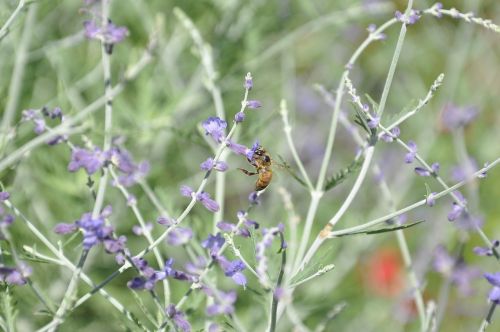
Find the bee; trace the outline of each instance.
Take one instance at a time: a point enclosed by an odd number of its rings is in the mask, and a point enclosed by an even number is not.
[[[255,168],[255,173],[241,168],[238,169],[244,173],[249,176],[258,175],[258,178],[255,184],[255,190],[258,191],[264,190],[270,183],[272,179],[273,173],[272,168],[273,161],[269,154],[262,146],[258,146],[254,151],[251,159],[247,158],[248,162]]]

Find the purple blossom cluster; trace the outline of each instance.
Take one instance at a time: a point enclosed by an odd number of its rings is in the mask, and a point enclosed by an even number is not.
[[[113,235],[114,231],[113,227],[106,224],[105,219],[109,217],[112,212],[112,208],[108,204],[97,217],[93,217],[91,213],[84,213],[81,218],[73,223],[61,223],[55,226],[54,231],[58,234],[67,234],[72,233],[78,230],[82,231],[83,235],[82,245],[85,250],[89,250],[94,246],[100,243],[103,244],[106,252],[112,254],[116,254],[125,250],[126,238],[124,235],[117,238]]]
[[[21,286],[26,284],[28,281],[28,279],[32,273],[32,268],[22,262],[19,266],[15,267],[10,267],[0,264],[0,282],[4,282],[10,285],[17,285]]]
[[[244,263],[240,260],[235,260],[231,261],[221,254],[220,252],[225,242],[225,240],[221,233],[217,233],[216,235],[209,234],[209,236],[201,243],[203,248],[207,249],[209,253],[212,258],[221,268],[224,272],[225,276],[230,277],[236,284],[245,286],[247,281],[245,276],[241,273],[245,268]]]
[[[466,126],[476,119],[479,113],[478,107],[472,106],[460,107],[448,102],[443,108],[441,112],[441,116],[440,121],[442,128],[447,131],[453,131],[459,128]]]
[[[134,278],[127,283],[129,288],[139,290],[151,290],[155,288],[156,283],[165,279],[170,278],[182,281],[194,282],[198,281],[197,277],[173,268],[174,258],[168,258],[162,270],[156,270],[150,266],[144,258],[132,258],[134,265],[140,273],[140,276]]]
[[[457,259],[451,256],[443,246],[439,246],[435,249],[434,256],[434,269],[448,279],[457,286],[460,293],[464,296],[470,296],[473,292],[471,282],[475,279],[479,278],[481,274],[478,268],[468,265],[461,259]]]
[[[40,109],[30,109],[22,111],[22,122],[32,122],[34,126],[34,132],[38,135],[44,133],[47,129],[47,121],[51,121],[58,120],[61,124],[64,120],[64,116],[62,111],[60,107],[56,107],[51,110],[45,106]],[[46,142],[49,145],[55,145],[67,141],[68,137],[67,135],[58,135]]]
[[[14,222],[15,218],[12,214],[6,212],[3,206],[0,205],[0,240],[4,239],[5,237],[3,233],[5,229],[11,225]],[[10,197],[10,193],[6,192],[7,191],[3,191],[1,192],[0,193],[0,201],[2,202],[8,200]]]
[[[234,313],[234,305],[237,299],[237,295],[236,291],[232,291],[226,292],[211,288],[207,287],[204,287],[203,290],[207,296],[213,298],[214,303],[210,305],[206,308],[206,314],[209,316],[214,316],[223,314],[228,315]]]
[[[122,185],[128,187],[133,185],[141,180],[148,174],[150,167],[149,163],[146,160],[139,163],[134,163],[129,152],[122,148],[114,147],[106,151],[102,151],[100,148],[96,147],[89,149],[74,147],[72,151],[71,159],[68,166],[68,170],[71,172],[75,172],[80,169],[84,169],[88,175],[92,175],[110,163],[111,164],[117,167],[120,172],[117,181],[114,185]]]
[[[217,202],[212,199],[210,195],[206,192],[203,191],[198,194],[191,188],[189,186],[183,185],[180,188],[181,195],[187,197],[191,197],[196,196],[196,200],[200,202],[206,209],[212,212],[216,212],[219,210],[219,206]]]
[[[420,18],[421,16],[419,11],[412,9],[411,10],[408,16],[406,18],[405,14],[398,11],[395,12],[395,18],[399,21],[407,25],[412,25],[416,23]]]
[[[265,253],[266,249],[270,247],[275,237],[280,233],[284,233],[284,225],[280,223],[278,226],[268,229],[262,229],[262,237],[261,241],[256,244],[256,258],[257,264],[256,271],[259,276],[259,280],[263,285],[268,286],[267,274],[268,266],[268,259]],[[286,247],[286,244],[282,242],[281,246],[282,248]]]

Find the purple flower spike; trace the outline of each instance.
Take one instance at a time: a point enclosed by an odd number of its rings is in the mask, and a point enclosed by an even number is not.
[[[252,77],[250,73],[247,73],[246,77],[245,75],[245,79],[244,88],[247,90],[251,90],[253,86],[253,81]]]
[[[58,234],[67,234],[75,232],[78,228],[76,224],[72,224],[60,223],[61,224],[57,224],[54,229],[54,232]]]
[[[496,287],[500,287],[500,272],[495,272],[497,273],[485,273],[484,276],[490,284]]]
[[[479,256],[493,256],[494,254],[494,249],[498,247],[500,245],[500,241],[496,240],[494,242],[493,240],[492,246],[491,248],[487,247],[475,247],[473,250],[474,253]]]
[[[96,148],[92,151],[77,147],[72,150],[71,160],[68,166],[68,170],[71,172],[77,172],[80,168],[84,168],[88,175],[92,175],[93,174],[103,167],[106,161],[106,154],[101,151],[100,149]]]
[[[380,117],[378,116],[373,116],[372,119],[369,119],[367,125],[368,123],[368,127],[372,129],[377,128],[380,122]]]
[[[124,40],[129,33],[127,28],[123,27],[119,27],[110,22],[107,24],[106,29],[97,25],[95,21],[85,21],[84,24],[85,36],[90,39],[95,39],[100,40],[104,43],[112,45],[116,44]]]
[[[205,292],[210,296],[214,298],[215,302],[214,304],[208,306],[205,313],[209,316],[213,316],[223,314],[232,314],[234,311],[234,304],[237,299],[237,295],[235,291],[225,292],[204,288]],[[217,292],[217,295],[214,293]]]
[[[259,195],[258,192],[254,191],[255,192],[250,193],[249,197],[248,197],[250,204],[254,205],[258,205],[260,203],[259,199]]]
[[[214,169],[218,171],[224,172],[225,171],[228,169],[228,165],[224,161],[220,161],[214,162],[215,161],[211,158],[209,158],[200,164],[200,169],[205,170],[203,171],[208,171],[213,168]]]
[[[395,18],[399,21],[404,23],[408,25],[412,25],[416,23],[420,18],[419,12],[415,10],[412,9],[409,14],[408,18],[405,18],[404,14],[398,11],[395,12]]]
[[[190,323],[186,320],[184,313],[181,311],[176,309],[175,305],[171,304],[166,308],[166,314],[167,314],[169,318],[171,318],[175,325],[178,329],[184,332],[189,332],[191,331],[191,327]]]
[[[245,117],[245,113],[240,111],[241,112],[236,113],[234,119],[234,120],[236,123],[240,123],[244,121]]]
[[[228,261],[225,257],[221,256],[218,261],[222,269],[224,270],[225,276],[231,277],[234,282],[238,285],[242,285],[245,286],[247,282],[246,278],[242,272],[245,268],[244,263],[240,260]]]
[[[225,130],[227,126],[227,122],[217,117],[210,117],[202,123],[203,129],[204,127],[206,135],[211,135],[214,140],[219,143],[223,142],[224,136],[224,130]]]
[[[259,149],[260,145],[259,141],[257,140],[252,146],[252,148],[248,151],[246,151],[246,156],[249,161],[251,161],[256,150]]]
[[[217,212],[220,208],[217,202],[211,199],[210,195],[206,192],[202,192],[197,196],[197,200],[203,204],[205,208],[212,212]]]
[[[247,147],[243,145],[241,145],[231,141],[230,140],[227,144],[227,147],[232,150],[235,154],[246,156],[247,153],[250,149]]]
[[[463,107],[459,107],[451,103],[447,103],[443,108],[441,114],[441,124],[444,130],[451,131],[461,127],[464,127],[471,123],[478,115],[479,111],[476,107],[472,106]]]
[[[489,294],[488,298],[489,300],[497,305],[499,305],[500,303],[500,287],[493,287]]]
[[[214,166],[214,160],[212,158],[208,158],[208,159],[201,163],[200,165],[200,169],[206,171],[207,171],[211,170]]]
[[[262,105],[260,101],[254,100],[248,100],[247,103],[247,107],[251,109],[253,109],[260,108]]]
[[[415,159],[417,152],[417,146],[415,142],[413,141],[409,141],[408,144],[407,144],[410,149],[410,153],[409,151],[405,156],[405,163],[412,163]]]
[[[184,185],[183,184],[180,188],[181,195],[187,197],[192,197],[194,190],[188,186]]]
[[[167,217],[165,217],[161,216],[157,218],[157,223],[161,225],[167,226],[168,227],[173,225],[174,223],[175,225],[175,220],[172,219]]]
[[[449,212],[447,217],[449,221],[454,221],[461,215],[464,210],[464,208],[460,205],[455,202],[453,202],[452,210]]]
[[[202,247],[209,250],[212,257],[217,257],[219,251],[224,244],[225,240],[221,233],[217,233],[215,236],[210,234],[209,235],[207,239],[206,239],[201,243]]]
[[[398,137],[400,136],[400,128],[398,127],[394,127],[394,128],[390,130],[390,134],[386,133],[384,133],[381,135],[381,139],[386,142],[388,142],[388,143],[393,141]]]
[[[173,246],[179,246],[187,243],[193,236],[193,232],[190,228],[178,227],[177,227],[170,232],[167,237],[167,243]]]
[[[229,167],[227,163],[223,161],[217,161],[215,166],[214,169],[218,171],[222,172],[226,171]]]
[[[10,197],[10,193],[5,191],[1,192],[0,193],[0,201],[5,201],[9,199]]]
[[[429,194],[426,198],[426,203],[429,207],[433,207],[435,204],[435,198],[436,192],[433,192]]]
[[[125,248],[126,243],[127,239],[126,237],[122,235],[117,239],[107,239],[103,241],[104,246],[107,253],[111,253],[111,254],[120,252],[124,250]]]

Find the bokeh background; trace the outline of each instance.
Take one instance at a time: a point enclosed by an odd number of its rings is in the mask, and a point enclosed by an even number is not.
[[[187,203],[178,193],[181,183],[197,187],[203,176],[198,165],[212,153],[199,124],[215,112],[211,96],[205,87],[206,75],[191,37],[172,12],[178,6],[191,18],[211,49],[226,115],[229,120],[239,111],[245,73],[250,71],[255,79],[250,98],[260,100],[264,107],[250,111],[238,134],[238,142],[250,146],[257,138],[277,161],[281,157],[295,168],[284,135],[279,109],[281,99],[287,100],[296,146],[313,180],[318,175],[332,110],[315,87],[318,83],[333,94],[349,57],[366,37],[369,23],[379,25],[393,17],[395,10],[404,11],[405,1],[382,1],[220,0],[180,1],[158,0],[114,0],[110,11],[114,24],[128,27],[130,35],[114,49],[112,60],[112,82],[118,82],[126,69],[138,60],[157,26],[158,45],[153,62],[114,100],[113,132],[137,160],[149,160],[152,169],[146,179],[172,216],[180,213]],[[499,137],[500,34],[461,20],[423,16],[416,24],[409,27],[382,123],[424,96],[439,73],[445,73],[444,84],[428,105],[401,127],[403,141],[415,140],[425,161],[440,161],[442,177],[450,184],[454,184],[453,169],[463,161],[464,150],[479,166],[500,156]],[[83,37],[83,22],[91,17],[82,1],[57,1],[37,0],[27,7],[14,23],[9,34],[0,42],[0,111],[14,102],[18,122],[24,109],[60,106],[67,115],[75,114],[103,94],[100,44]],[[317,255],[337,268],[294,292],[295,309],[304,326],[312,330],[325,323],[325,331],[418,331],[417,317],[394,233],[348,237],[330,240]],[[443,198],[434,206],[417,209],[406,216],[409,221],[425,219],[424,223],[405,231],[415,268],[423,283],[425,300],[442,303],[441,331],[476,331],[488,310],[487,294],[491,287],[480,275],[470,280],[473,291],[465,295],[447,278],[432,269],[433,251],[442,244],[454,255],[461,251],[465,262],[483,272],[498,272],[498,263],[494,259],[474,256],[471,248],[482,243],[476,233],[462,231],[445,218],[451,206],[450,198]],[[71,222],[92,208],[92,199],[84,172],[68,173],[70,149],[64,144],[53,147],[39,146],[0,175],[14,202],[53,243],[66,240],[51,231],[56,223]],[[425,197],[425,182],[435,191],[442,190],[434,180],[415,176],[413,166],[404,164],[404,152],[398,145],[378,143],[374,160],[381,168],[398,209]],[[350,73],[357,90],[379,100],[399,32],[399,24],[387,30],[387,39],[371,44]],[[278,188],[289,191],[302,223],[310,200],[307,191],[284,170],[277,170],[275,178],[251,217],[267,228],[288,220]],[[462,190],[473,213],[484,220],[483,230],[491,239],[499,239],[500,198],[500,171],[494,168],[486,178]],[[60,331],[123,331],[127,324],[102,297],[95,296],[71,315]],[[340,228],[356,225],[389,213],[387,202],[382,199],[374,176],[370,173],[350,210],[339,223]],[[235,168],[248,166],[242,157],[229,154],[224,219],[235,221],[235,212],[245,207],[254,182]],[[254,279],[247,290],[240,289],[237,312],[250,331],[263,331],[266,326],[266,298]],[[46,263],[32,262],[34,282],[57,304],[70,278],[69,271]],[[132,252],[144,247],[145,241],[131,232],[135,219],[118,190],[109,188],[106,201],[114,206],[112,221],[118,233],[128,235]],[[31,330],[48,322],[41,305],[27,287],[15,287],[20,331]],[[458,132],[446,131],[440,122],[443,106],[450,102],[459,106],[476,106],[479,112],[477,119]],[[353,183],[354,175],[324,195],[312,233],[316,235],[342,203]],[[333,174],[351,164],[357,148],[347,131],[339,127],[329,174]],[[492,0],[476,1],[442,1],[445,8],[455,7],[500,24],[500,2]],[[102,280],[118,267],[112,257],[96,249],[84,269],[95,280]],[[135,275],[130,270],[105,288],[141,318],[141,313],[125,283]],[[212,230],[212,216],[202,207],[196,207],[186,222],[201,240]],[[103,138],[103,112],[98,112],[82,121],[86,137],[99,145]],[[24,243],[48,252],[19,221],[11,229],[19,251]],[[4,152],[8,154],[34,137],[31,125],[21,124]],[[153,222],[159,216],[139,186],[131,188],[146,219]],[[202,297],[193,296],[187,313],[196,328],[203,328],[195,314],[203,311]],[[3,0],[0,4],[0,24],[4,23],[17,5],[17,1]],[[164,245],[161,251],[183,262],[188,258],[182,250]],[[77,240],[64,245],[66,254],[76,261],[80,248]],[[280,332],[299,328],[285,315],[279,323]],[[188,286],[173,282],[174,300],[179,298]],[[344,101],[343,110],[353,120],[353,105]],[[415,8],[429,8],[434,2],[416,1]],[[84,144],[82,135],[71,136],[73,144]],[[496,315],[490,331],[500,329]],[[153,233],[159,235],[163,229],[155,223]],[[468,238],[464,247],[458,247],[458,239]],[[241,241],[242,248],[251,255],[247,242]],[[19,95],[11,93],[15,83]],[[80,295],[89,289],[81,285]],[[213,180],[207,190],[213,193]]]

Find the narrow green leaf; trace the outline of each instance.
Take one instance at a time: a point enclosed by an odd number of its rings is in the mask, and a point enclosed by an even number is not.
[[[397,230],[409,228],[419,224],[425,221],[426,220],[421,220],[412,223],[388,228],[384,228],[376,230],[361,231],[342,234],[340,235],[335,236],[337,237],[350,236],[352,235],[367,234],[369,235],[396,231]]]
[[[328,178],[325,184],[324,190],[327,191],[333,188],[341,183],[347,178],[351,175],[356,174],[359,170],[364,160],[364,158],[357,158],[352,161],[350,165],[336,173],[336,174]]]

